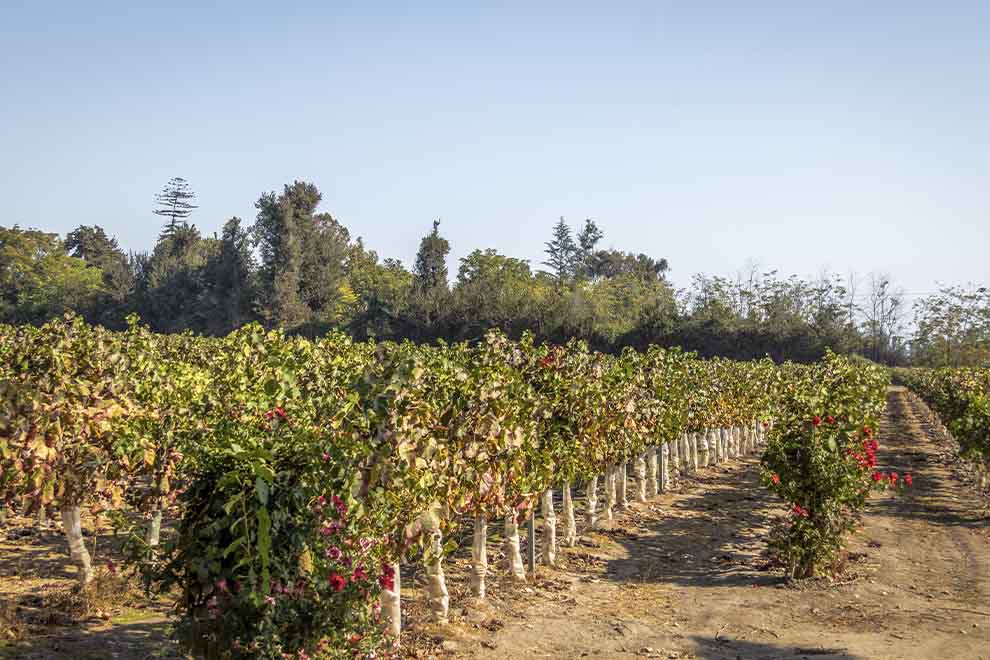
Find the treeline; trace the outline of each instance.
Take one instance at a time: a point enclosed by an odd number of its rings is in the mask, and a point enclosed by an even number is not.
[[[126,254],[101,226],[80,226],[63,237],[38,230],[0,227],[0,322],[37,324],[72,309],[91,322],[121,329],[128,314],[136,313],[156,331],[223,335],[251,321],[313,337],[337,327],[360,339],[473,340],[496,327],[515,337],[530,329],[539,339],[561,343],[572,337],[583,338],[598,350],[615,351],[625,346],[682,346],[706,356],[816,360],[829,348],[842,353],[860,353],[880,362],[905,363],[910,351],[927,356],[985,356],[990,330],[959,332],[939,313],[929,310],[924,326],[928,350],[918,351],[903,335],[903,299],[887,278],[874,278],[866,295],[834,275],[812,281],[753,270],[736,278],[696,276],[689,290],[676,291],[667,279],[669,264],[663,257],[601,248],[603,230],[590,219],[576,232],[561,217],[545,245],[546,260],[538,267],[490,249],[477,249],[461,259],[456,273],[447,273],[448,244],[437,221],[422,239],[412,269],[395,259],[381,258],[330,214],[318,211],[322,195],[312,183],[294,182],[258,198],[253,225],[233,216],[217,235],[205,236],[190,219],[196,208],[194,195],[185,180],[173,179],[158,196],[154,212],[166,221],[152,251]],[[946,333],[954,332],[970,349],[945,349]]]

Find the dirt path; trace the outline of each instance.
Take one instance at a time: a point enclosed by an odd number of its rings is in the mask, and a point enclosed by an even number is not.
[[[901,388],[891,388],[881,432],[880,467],[914,473],[915,487],[904,497],[882,496],[871,501],[862,529],[853,536],[845,577],[836,585],[823,581],[797,586],[784,585],[779,570],[770,569],[762,555],[770,518],[784,511],[757,483],[757,458],[747,458],[682,481],[680,489],[645,505],[634,505],[610,531],[590,535],[579,547],[565,551],[565,570],[546,570],[536,585],[522,589],[499,583],[490,590],[497,595],[487,608],[458,610],[440,648],[409,648],[411,656],[441,655],[478,658],[814,658],[990,658],[990,521],[975,495],[955,479],[949,449],[936,443]],[[415,626],[412,635],[429,636],[430,629]]]

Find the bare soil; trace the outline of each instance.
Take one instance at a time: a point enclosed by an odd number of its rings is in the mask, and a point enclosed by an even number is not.
[[[952,447],[926,424],[903,389],[891,388],[880,434],[880,466],[914,475],[914,486],[903,496],[884,495],[871,500],[860,530],[853,535],[838,578],[789,583],[766,556],[766,536],[775,518],[787,512],[758,483],[758,458],[748,457],[679,478],[676,489],[644,504],[633,504],[605,529],[582,534],[577,547],[562,549],[558,568],[541,567],[534,581],[515,584],[497,566],[489,576],[489,597],[482,603],[469,598],[466,555],[458,554],[446,564],[451,595],[451,622],[443,627],[429,623],[417,570],[403,571],[405,658],[727,658],[990,659],[990,523],[986,500],[971,487]],[[56,528],[31,532],[35,522],[13,519],[0,529],[0,658],[69,659],[179,657],[170,635],[167,607],[124,588],[115,596],[110,580],[105,594],[84,606],[65,595],[73,585],[64,539]],[[491,539],[490,560],[500,559],[499,539]],[[112,539],[99,537],[98,547],[111,547]]]

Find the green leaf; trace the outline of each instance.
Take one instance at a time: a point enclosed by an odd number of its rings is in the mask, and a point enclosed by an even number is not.
[[[269,484],[259,476],[255,481],[255,489],[259,501],[262,506],[267,507],[269,498]]]

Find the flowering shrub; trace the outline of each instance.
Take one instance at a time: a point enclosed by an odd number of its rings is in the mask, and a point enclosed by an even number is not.
[[[268,660],[323,658],[389,657],[391,644],[379,626],[378,595],[392,575],[381,567],[385,556],[377,520],[363,512],[354,496],[359,478],[345,454],[353,448],[332,440],[332,419],[316,420],[335,407],[334,395],[300,380],[300,366],[316,359],[311,344],[267,338],[253,326],[228,338],[227,363],[217,373],[206,408],[208,441],[194,448],[187,485],[178,501],[183,513],[175,535],[159,548],[145,568],[147,580],[162,592],[177,586],[181,592],[178,630],[182,643],[194,657],[212,659],[262,658]],[[312,386],[307,397],[300,397],[303,388]]]
[[[791,364],[780,396],[777,421],[771,431],[762,461],[764,484],[790,505],[790,518],[773,534],[772,545],[795,577],[810,577],[829,565],[842,545],[845,534],[851,530],[870,492],[898,484],[897,473],[885,476],[875,470],[877,445],[873,430],[883,408],[887,381],[886,373],[878,367],[854,364],[845,358],[830,354],[822,363],[805,367]]]

